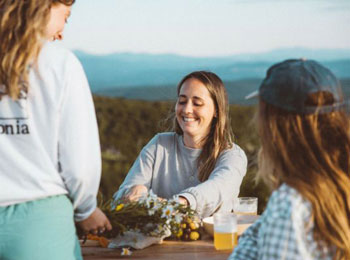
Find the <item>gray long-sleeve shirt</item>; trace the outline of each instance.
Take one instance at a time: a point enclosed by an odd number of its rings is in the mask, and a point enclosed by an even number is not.
[[[189,202],[192,208],[196,210],[203,217],[209,216],[218,211],[231,211],[233,199],[237,197],[242,180],[246,172],[247,164],[247,159],[245,153],[238,145],[234,144],[233,148],[223,151],[220,155],[213,171],[205,182],[199,182],[197,175],[197,159],[201,152],[201,149],[194,149],[186,147],[183,142],[183,137],[172,132],[157,134],[142,150],[129,172],[126,178],[114,196],[115,199],[121,198],[129,189],[135,185],[144,185],[150,189],[161,198],[170,198],[176,195],[180,195],[186,198]]]

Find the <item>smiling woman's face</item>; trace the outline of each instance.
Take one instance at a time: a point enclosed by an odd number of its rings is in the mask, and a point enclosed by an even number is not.
[[[177,121],[183,132],[185,145],[191,147],[196,148],[200,147],[195,147],[190,143],[196,143],[208,135],[212,121],[215,115],[215,107],[214,102],[208,90],[204,84],[200,81],[193,78],[189,78],[182,84],[177,102],[175,107]]]
[[[46,30],[46,37],[51,41],[58,40],[62,40],[63,38],[63,33],[64,27],[70,15],[71,11],[71,6],[68,6],[61,3],[55,3],[57,4],[53,4],[50,10],[50,17]]]

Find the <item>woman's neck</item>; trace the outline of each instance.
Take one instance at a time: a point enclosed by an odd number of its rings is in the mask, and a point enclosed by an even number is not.
[[[184,145],[189,148],[197,149],[201,149],[203,146],[203,138],[201,137],[194,137],[186,135],[184,135],[183,138]]]

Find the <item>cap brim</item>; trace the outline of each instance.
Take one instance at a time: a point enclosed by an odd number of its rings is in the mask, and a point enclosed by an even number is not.
[[[314,114],[316,113],[321,114],[330,113],[336,111],[343,111],[349,114],[350,110],[350,100],[345,100],[347,101],[335,103],[331,105],[320,106],[310,107],[306,107],[301,111],[299,112],[306,114]]]
[[[245,95],[245,100],[246,100],[258,97],[259,96],[259,92],[260,91],[256,90],[252,92],[246,96]]]

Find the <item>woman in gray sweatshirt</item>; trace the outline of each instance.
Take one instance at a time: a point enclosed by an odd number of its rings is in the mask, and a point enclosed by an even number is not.
[[[238,145],[233,143],[233,137],[229,117],[229,107],[227,93],[223,83],[219,77],[213,73],[204,71],[196,71],[185,76],[178,85],[177,89],[178,97],[175,108],[174,123],[174,132],[159,133],[144,147],[129,172],[126,178],[114,196],[115,199],[136,200],[145,193],[151,190],[160,197],[167,199],[174,197],[178,197],[181,203],[189,205],[198,212],[201,217],[211,216],[215,211],[231,211],[233,199],[238,196],[241,183],[247,169],[247,159],[245,153]]]

